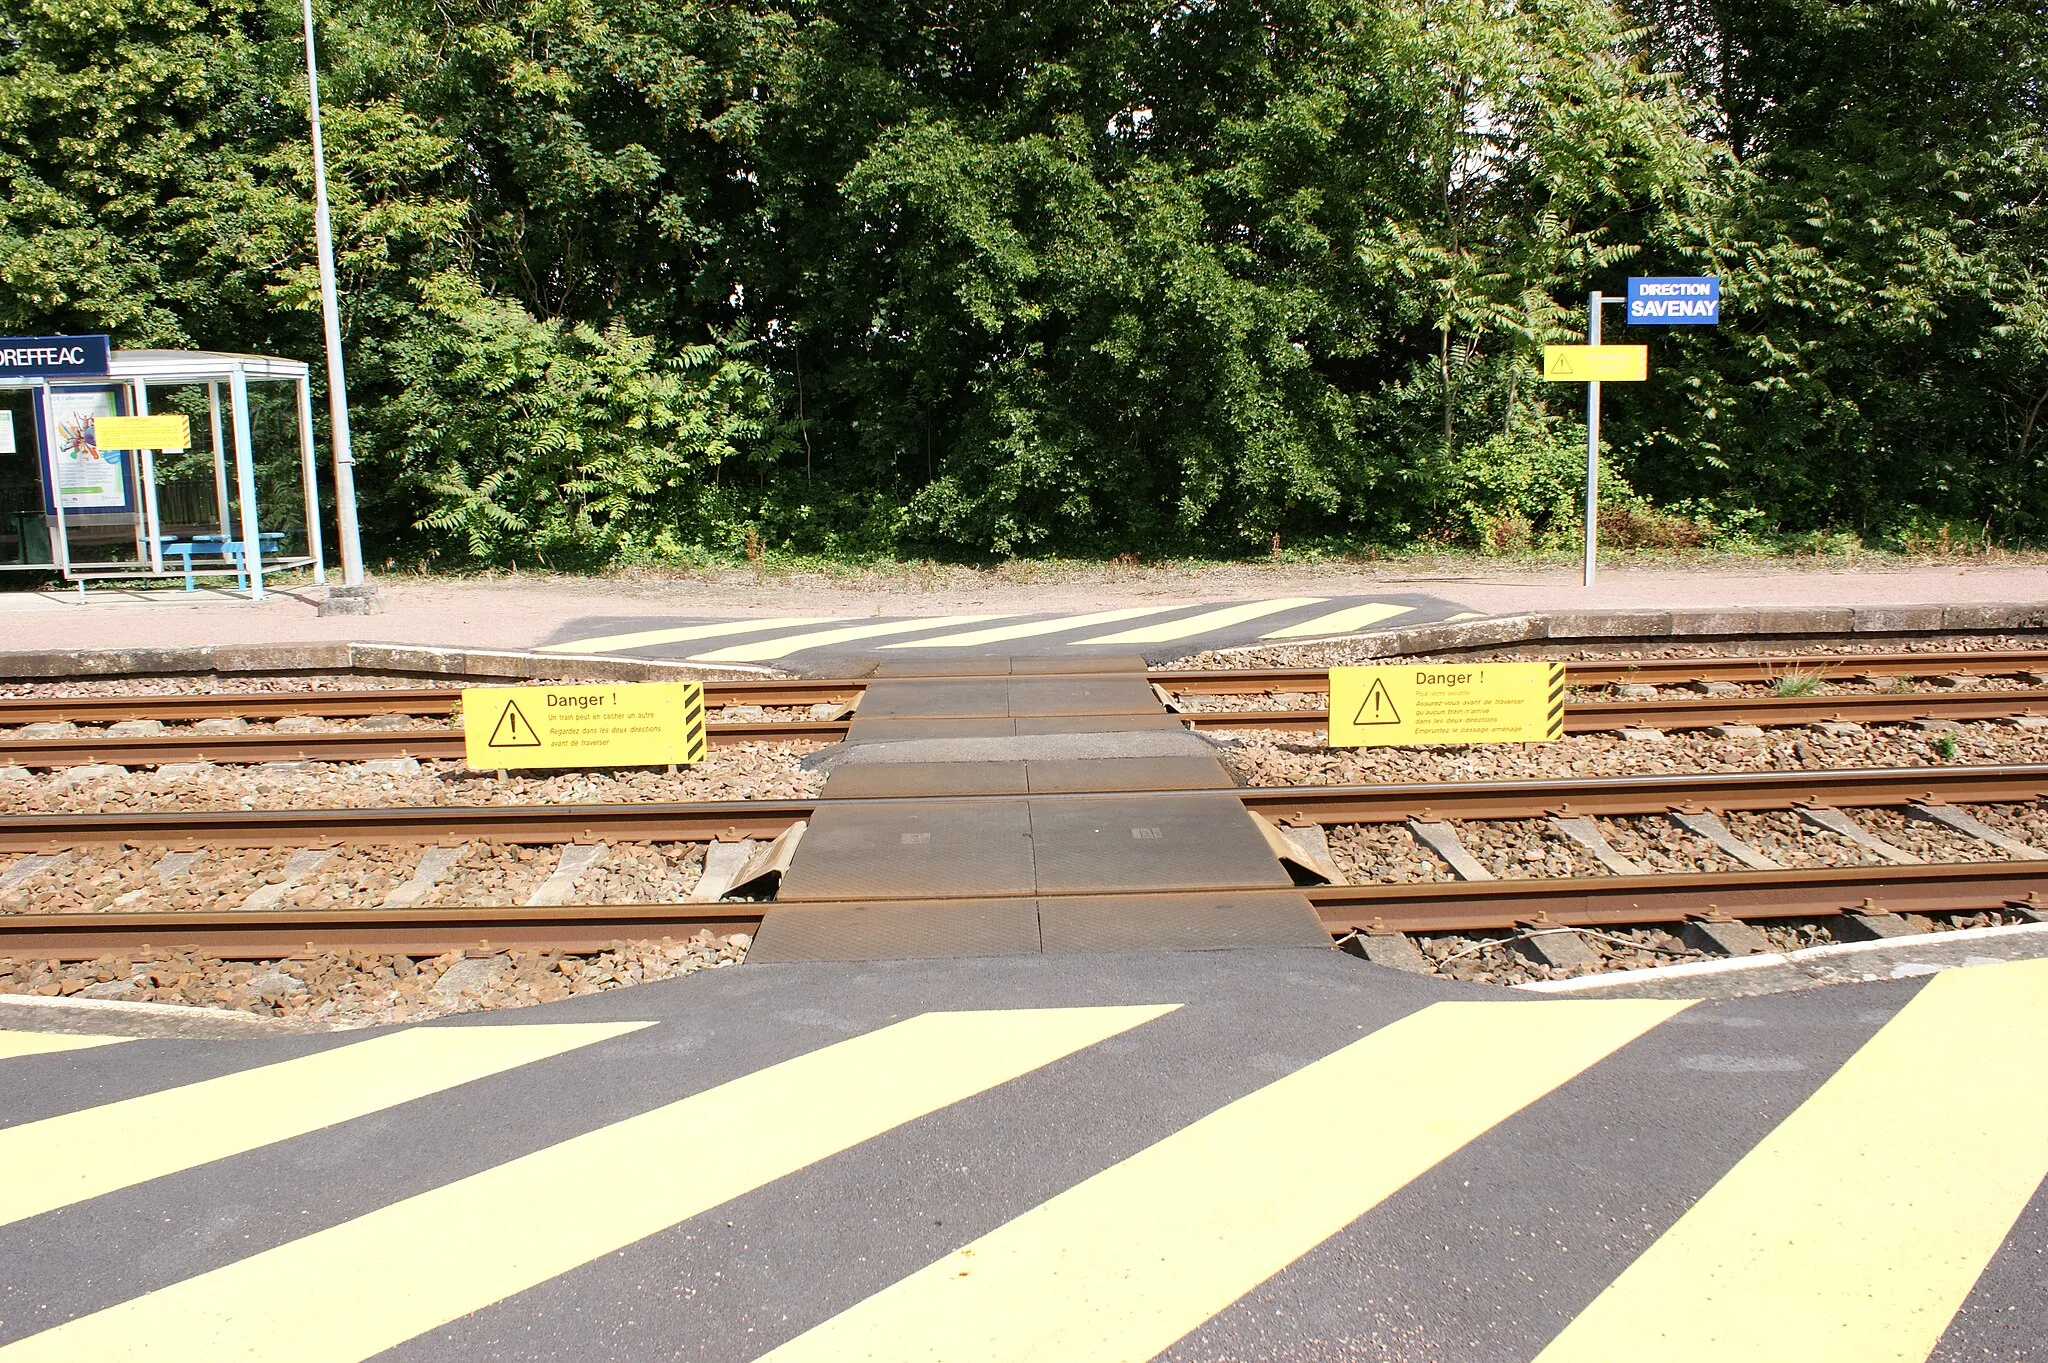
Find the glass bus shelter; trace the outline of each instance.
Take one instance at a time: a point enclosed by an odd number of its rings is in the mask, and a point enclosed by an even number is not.
[[[105,372],[74,376],[10,374],[0,370],[0,570],[54,572],[81,590],[92,580],[176,579],[192,590],[196,576],[231,576],[252,601],[263,599],[265,573],[309,567],[315,584],[326,583],[308,365],[288,359],[217,352],[114,350],[106,353]],[[91,432],[94,416],[142,416],[183,411],[190,421],[193,448],[187,452],[99,450]]]

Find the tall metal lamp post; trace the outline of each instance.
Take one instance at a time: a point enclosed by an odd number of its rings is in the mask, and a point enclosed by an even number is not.
[[[312,0],[302,0],[315,192],[316,252],[322,303],[337,512],[344,587],[360,588],[365,580],[357,516],[350,431],[321,126]]]

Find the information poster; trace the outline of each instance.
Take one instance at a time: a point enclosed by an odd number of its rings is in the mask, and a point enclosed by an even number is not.
[[[65,511],[129,511],[133,509],[126,454],[121,451],[101,451],[96,444],[92,423],[99,416],[121,416],[121,390],[115,386],[90,388],[54,388],[47,390],[42,410],[51,488]]]
[[[0,454],[12,454],[17,452],[13,412],[0,411]]]

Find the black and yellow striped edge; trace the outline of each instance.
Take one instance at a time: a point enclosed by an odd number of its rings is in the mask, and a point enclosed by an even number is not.
[[[1544,737],[1546,741],[1562,739],[1564,731],[1565,696],[1565,667],[1562,663],[1551,663],[1549,667],[1548,700]]]
[[[703,686],[699,682],[682,683],[684,689],[680,706],[681,711],[676,762],[680,764],[696,764],[703,761],[708,751],[707,721]]]

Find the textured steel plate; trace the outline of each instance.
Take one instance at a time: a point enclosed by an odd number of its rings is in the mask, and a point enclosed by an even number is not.
[[[1036,906],[1032,898],[889,903],[868,905],[770,906],[746,958],[748,964],[878,960],[1028,954],[1041,951]]]
[[[1024,762],[943,762],[845,764],[833,769],[820,796],[825,799],[920,796],[1021,795],[1028,793],[1027,767]]]
[[[951,657],[940,659],[890,659],[881,661],[873,667],[870,675],[879,678],[986,677],[1008,676],[1011,661],[1005,657]]]
[[[1029,801],[1029,828],[1035,853],[1036,889],[1042,894],[1082,894],[1101,891],[1289,887],[1293,884],[1236,797],[1226,794],[1166,794],[1140,799],[1087,796],[1033,796]]]
[[[1014,722],[1007,717],[953,718],[926,719],[872,716],[857,711],[847,733],[848,742],[887,741],[933,738],[1008,737],[1014,734]]]
[[[917,718],[1008,717],[1010,682],[1006,679],[968,680],[876,680],[867,687],[856,712],[857,716],[876,718]]]
[[[1013,721],[1015,733],[1022,735],[1129,732],[1135,731],[1184,729],[1185,725],[1176,717],[1159,710],[1155,705],[1151,713],[1090,715],[1067,715],[1019,717]]]
[[[1104,793],[1126,791],[1231,789],[1236,783],[1215,758],[1206,756],[1055,760],[1033,760],[1024,764],[1030,794]],[[829,782],[825,794],[834,793]]]
[[[1148,683],[1141,677],[1089,677],[1053,680],[1012,679],[1008,687],[1009,714],[1018,717],[1085,715],[1162,715],[1163,709]]]
[[[878,898],[1030,895],[1034,889],[1030,815],[1024,800],[990,800],[967,803],[907,801],[866,805],[827,800],[819,805],[778,893],[778,902]]]
[[[1300,894],[1252,893],[1040,897],[1039,916],[1043,950],[1048,953],[1134,949],[1219,949],[1264,946],[1298,946],[1328,949],[1331,941],[1308,900]]]
[[[1142,656],[1136,654],[1095,656],[1090,655],[1019,657],[1009,659],[1009,671],[1019,676],[1036,675],[1132,672],[1144,674],[1150,666]]]

